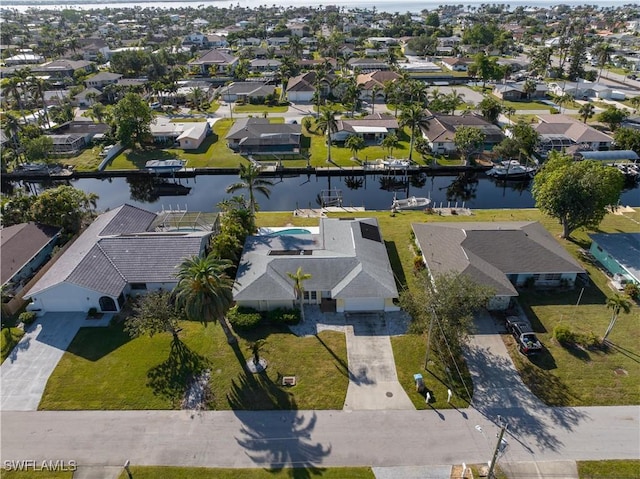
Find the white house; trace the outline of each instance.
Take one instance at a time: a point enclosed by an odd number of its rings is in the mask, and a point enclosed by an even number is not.
[[[151,134],[156,142],[167,142],[169,143],[178,142],[180,148],[187,150],[197,149],[211,132],[211,126],[207,121],[199,122],[172,122],[168,117],[155,117],[150,126]]]
[[[252,236],[246,241],[237,274],[233,292],[234,299],[239,305],[263,311],[279,308],[294,308],[296,304],[296,295],[288,272],[295,273],[299,267],[311,276],[304,284],[304,303],[319,304],[325,310],[333,310],[339,312],[368,311],[395,311],[399,309],[394,303],[398,293],[387,253],[376,218],[345,219],[321,218],[318,233],[270,235]]]
[[[77,312],[88,311],[92,308],[102,312],[115,312],[121,309],[128,295],[142,294],[150,290],[164,289],[171,290],[177,283],[177,266],[186,258],[203,254],[212,232],[198,229],[174,231],[166,231],[162,226],[165,222],[162,217],[151,212],[126,204],[101,215],[72,243],[64,253],[26,294],[25,298],[33,300],[28,309],[41,312]]]

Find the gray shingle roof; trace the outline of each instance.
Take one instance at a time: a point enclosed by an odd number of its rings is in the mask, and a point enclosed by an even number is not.
[[[152,223],[156,218],[156,214],[130,205],[124,205],[99,216],[75,241],[67,250],[31,289],[25,296],[29,297],[55,286],[62,282],[68,282],[112,296],[118,296],[127,283],[141,282],[168,283],[175,282],[176,267],[186,258],[200,253],[203,245],[210,232],[203,231],[172,233],[148,232]]]
[[[300,267],[312,277],[305,282],[305,290],[330,291],[333,298],[371,298],[375,297],[396,298],[398,294],[384,243],[363,238],[359,222],[364,222],[378,228],[377,220],[373,218],[345,220],[322,218],[319,234],[280,236],[254,236],[247,239],[234,285],[234,300],[294,300],[293,283],[288,277],[287,272],[294,272]],[[309,250],[312,254],[269,255],[270,250]]]
[[[496,289],[497,295],[518,295],[515,289],[506,275],[522,273],[584,273],[583,269],[563,247],[537,222],[458,222],[454,223],[423,224],[413,223],[412,227],[430,271],[434,274],[450,272],[464,273],[479,283],[488,285]]]

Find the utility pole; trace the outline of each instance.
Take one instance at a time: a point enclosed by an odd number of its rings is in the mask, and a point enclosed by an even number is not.
[[[495,466],[497,462],[498,456],[501,451],[502,447],[503,436],[504,436],[506,430],[506,426],[502,425],[501,428],[499,435],[498,433],[498,438],[497,442],[489,468],[488,475],[488,479],[494,479],[494,472]]]
[[[436,320],[436,316],[435,311],[433,307],[431,307],[431,320],[429,325],[427,341],[427,345],[425,359],[425,370],[428,370],[428,366],[430,353],[431,341],[433,325]]]

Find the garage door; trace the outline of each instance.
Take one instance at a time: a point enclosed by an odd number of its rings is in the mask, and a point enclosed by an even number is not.
[[[384,298],[353,298],[349,299],[345,299],[345,305],[344,307],[345,311],[383,311],[385,303]]]

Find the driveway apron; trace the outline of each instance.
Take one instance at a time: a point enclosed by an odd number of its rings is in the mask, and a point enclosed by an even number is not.
[[[5,410],[24,411],[37,410],[40,400],[49,377],[72,340],[81,326],[102,326],[107,325],[111,316],[107,315],[99,320],[86,320],[86,313],[47,313],[32,325],[1,366],[0,371],[2,390],[0,409]]]
[[[473,405],[482,412],[498,414],[502,409],[521,408],[532,411],[546,407],[524,384],[513,363],[505,345],[499,333],[502,329],[488,313],[484,312],[475,319],[476,333],[470,337],[469,347],[465,351],[465,355],[472,378],[474,390],[473,399]]]
[[[349,370],[349,383],[344,406],[344,410],[411,410],[415,409],[403,388],[398,381],[393,353],[386,322],[384,315],[374,314],[351,315],[346,322],[346,339]]]

